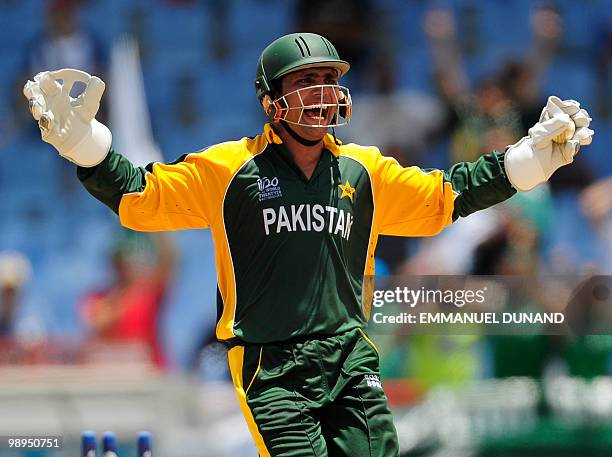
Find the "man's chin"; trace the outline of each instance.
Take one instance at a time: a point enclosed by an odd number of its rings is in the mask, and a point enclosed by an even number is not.
[[[307,140],[312,141],[322,140],[327,133],[329,127],[310,126],[300,125],[288,123],[288,126],[297,134],[301,137]]]
[[[295,126],[298,133],[305,138],[311,140],[318,140],[323,138],[328,131],[328,127],[322,126],[324,127],[318,126]]]

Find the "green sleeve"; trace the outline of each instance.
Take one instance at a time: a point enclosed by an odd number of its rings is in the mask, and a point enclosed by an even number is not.
[[[142,167],[136,167],[125,157],[111,149],[108,155],[99,165],[89,168],[77,167],[77,176],[87,191],[118,214],[119,204],[123,195],[127,193],[136,192],[140,192],[144,190],[146,169]]]
[[[461,162],[454,165],[443,173],[445,180],[451,183],[454,191],[458,194],[454,202],[453,221],[461,217],[465,217],[472,213],[489,207],[506,200],[516,193],[507,177],[504,165],[504,152],[493,152],[482,156],[474,162]]]

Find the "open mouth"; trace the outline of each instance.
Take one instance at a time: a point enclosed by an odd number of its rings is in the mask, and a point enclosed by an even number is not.
[[[283,95],[274,101],[277,110],[273,121],[282,121],[292,124],[319,129],[323,129],[347,124],[350,118],[352,105],[349,91],[346,87],[332,84],[302,87]]]
[[[303,113],[304,118],[319,122],[323,121],[327,119],[328,109],[326,108],[320,109],[322,108],[306,108]]]

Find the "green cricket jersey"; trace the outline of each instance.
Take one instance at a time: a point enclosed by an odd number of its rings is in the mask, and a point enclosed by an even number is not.
[[[502,152],[485,155],[472,163],[460,163],[445,172],[400,166],[394,159],[382,156],[377,148],[338,144],[330,134],[324,138],[325,149],[312,176],[307,179],[269,124],[258,137],[222,143],[183,157],[171,164],[154,163],[145,168],[135,167],[121,155],[113,151],[97,167],[77,169],[79,178],[90,192],[117,212],[123,225],[134,230],[155,231],[210,227],[214,240],[219,292],[219,317],[216,330],[219,339],[258,343],[281,341],[304,335],[334,335],[364,326],[369,316],[368,295],[364,289],[364,277],[374,273],[374,252],[378,235],[417,236],[435,235],[455,219],[504,200],[515,193],[505,175]]]

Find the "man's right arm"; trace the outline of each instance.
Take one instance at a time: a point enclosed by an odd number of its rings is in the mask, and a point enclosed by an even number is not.
[[[77,176],[89,193],[106,205],[115,213],[119,215],[119,207],[121,199],[124,194],[135,192],[143,192],[146,182],[145,176],[146,170],[141,167],[136,167],[126,158],[112,149],[99,165],[92,167],[84,167],[78,166],[77,171]]]
[[[95,167],[77,167],[77,176],[89,193],[108,206],[120,217],[122,225],[135,230],[146,231],[159,231],[209,227],[214,209],[210,206],[214,200],[205,194],[203,160],[197,153],[183,156],[171,164],[153,163],[143,167],[136,167],[125,157],[111,149],[106,158]]]
[[[170,165],[155,163],[143,168],[134,166],[128,159],[111,149],[112,137],[110,130],[95,119],[105,87],[103,80],[72,68],[39,73],[25,85],[23,93],[28,100],[31,113],[39,125],[43,141],[52,144],[60,155],[78,166],[78,177],[90,193],[103,202],[119,215],[122,224],[131,229],[143,231],[157,231],[208,227],[218,212],[218,192],[214,192],[210,182],[219,182],[212,165],[202,153],[189,154]],[[71,91],[77,82],[85,83],[85,88],[77,98],[70,97]]]

